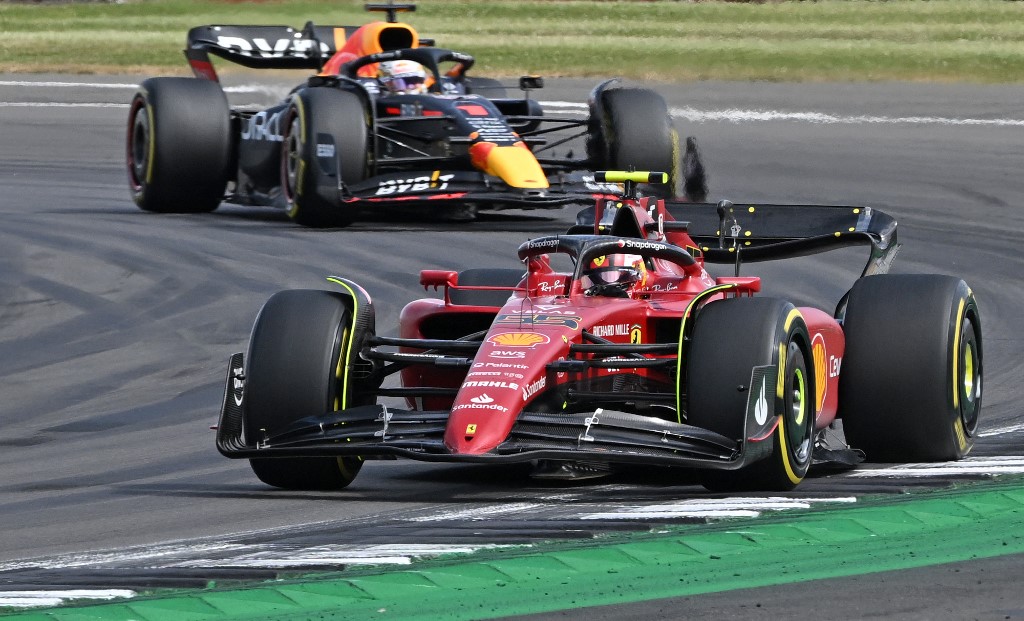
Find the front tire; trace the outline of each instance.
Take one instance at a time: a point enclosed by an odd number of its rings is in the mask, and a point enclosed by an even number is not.
[[[213,211],[223,199],[232,164],[229,103],[221,87],[215,82],[193,78],[162,77],[147,79],[141,84],[130,105],[126,149],[129,184],[133,200],[143,210],[161,213],[198,213]]]
[[[747,429],[746,412],[750,392],[753,367],[775,365],[781,378],[775,386],[766,386],[767,414],[778,416],[778,423],[771,435],[770,456],[736,471],[706,470],[697,473],[701,484],[713,491],[763,490],[768,491],[790,491],[804,479],[811,464],[816,413],[813,405],[814,381],[807,328],[798,310],[785,300],[768,298],[736,298],[708,303],[697,315],[687,362],[688,409],[686,422],[738,440],[742,439]]]
[[[849,293],[843,326],[846,337],[846,349],[841,368],[839,391],[839,412],[848,444],[865,452],[867,460],[878,462],[919,462],[961,460],[973,446],[981,406],[982,386],[982,341],[979,310],[971,289],[959,278],[939,275],[884,275],[869,276],[857,281]]]
[[[281,185],[289,216],[297,223],[309,227],[348,226],[352,221],[351,209],[341,203],[340,187],[362,181],[369,175],[369,131],[367,111],[360,96],[354,93],[330,88],[309,88],[298,93],[293,97],[287,109],[281,159]]]
[[[254,326],[246,359],[246,406],[244,430],[247,444],[252,445],[299,419],[318,416],[350,406],[372,404],[373,398],[360,394],[344,360],[356,354],[370,331],[356,331],[346,296],[339,293],[316,290],[286,290],[273,295],[261,310]],[[250,458],[251,468],[259,479],[269,485],[286,489],[332,490],[347,487],[357,475],[363,463],[360,457],[313,457],[309,458]]]
[[[592,106],[587,147],[593,169],[657,171],[669,174],[668,184],[651,184],[647,190],[648,194],[664,198],[679,196],[682,189],[680,176],[682,170],[679,137],[664,100],[658,93],[650,89],[630,88],[614,88],[599,91]]]

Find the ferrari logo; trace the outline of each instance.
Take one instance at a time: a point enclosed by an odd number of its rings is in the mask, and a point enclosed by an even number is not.
[[[638,325],[634,325],[630,331],[630,344],[638,344],[642,343],[642,328]]]
[[[465,434],[466,436],[470,436],[475,435],[477,429],[477,425],[475,424],[468,424],[466,428]]]

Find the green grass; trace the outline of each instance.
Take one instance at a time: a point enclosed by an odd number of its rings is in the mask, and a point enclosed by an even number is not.
[[[476,73],[501,76],[535,73],[550,76],[593,76],[614,74],[633,78],[670,81],[708,79],[798,81],[861,80],[957,81],[991,83],[1024,82],[1024,3],[1001,0],[834,0],[756,3],[667,1],[421,0],[416,12],[403,17],[423,35],[437,39],[437,45],[467,51],[478,58]],[[349,0],[244,2],[236,0],[130,0],[124,3],[14,4],[0,2],[0,72],[62,72],[188,73],[181,51],[188,27],[213,23],[303,25],[309,18],[320,24],[360,24],[378,17],[362,11],[362,3]]]

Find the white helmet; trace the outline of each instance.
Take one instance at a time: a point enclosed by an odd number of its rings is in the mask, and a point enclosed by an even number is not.
[[[397,94],[417,94],[427,92],[426,72],[423,66],[416,62],[408,60],[385,61],[379,64],[378,76],[382,84],[389,92]]]

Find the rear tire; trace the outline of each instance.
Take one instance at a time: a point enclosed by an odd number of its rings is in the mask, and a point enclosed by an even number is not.
[[[777,387],[768,386],[768,415],[778,414],[779,422],[771,436],[771,455],[737,471],[705,470],[697,472],[701,484],[713,491],[735,491],[746,490],[787,491],[796,487],[805,477],[812,460],[815,413],[813,404],[814,384],[808,334],[803,318],[792,304],[780,299],[764,298],[737,298],[708,303],[697,315],[687,362],[688,409],[686,422],[738,440],[746,433],[746,408],[750,396],[752,371],[755,366],[775,365],[783,380],[777,384],[783,389],[780,397]],[[748,450],[755,450],[748,442]]]
[[[216,82],[193,78],[162,77],[144,80],[130,105],[126,149],[128,178],[133,201],[143,210],[162,213],[196,213],[213,211],[223,200],[232,162],[230,124],[230,108],[224,92]]]
[[[346,407],[373,403],[373,397],[359,396],[350,377],[349,394],[343,394],[344,371],[343,356],[357,348],[367,335],[354,332],[351,312],[345,296],[335,292],[315,290],[289,290],[277,293],[266,302],[255,323],[246,360],[246,406],[244,430],[247,444],[252,445],[263,439],[264,434],[272,434],[303,418],[320,416]],[[286,489],[328,490],[345,488],[355,478],[363,463],[360,457],[313,457],[309,458],[250,458],[251,467],[259,479],[269,485]]]
[[[341,203],[339,185],[359,183],[369,176],[369,132],[368,114],[361,98],[355,93],[329,88],[309,88],[295,95],[288,107],[285,119],[281,161],[281,185],[289,215],[296,223],[309,227],[348,226],[352,221],[351,208]]]
[[[839,391],[839,410],[848,444],[865,452],[868,461],[883,462],[949,461],[963,458],[973,446],[982,398],[982,340],[979,309],[970,288],[959,278],[939,275],[877,275],[858,280],[850,291],[843,326],[846,337],[846,349],[841,369]]]
[[[664,99],[654,90],[635,88],[604,89],[598,93],[596,105],[592,106],[587,149],[594,169],[655,171],[669,174],[669,183],[645,186],[647,194],[665,198],[680,196],[682,188],[680,176],[682,172],[679,138]]]

